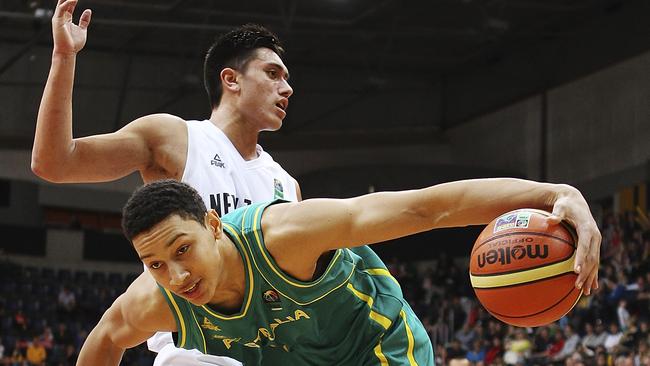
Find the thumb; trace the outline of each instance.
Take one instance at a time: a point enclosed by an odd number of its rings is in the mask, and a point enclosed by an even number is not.
[[[559,201],[554,204],[553,209],[553,210],[550,217],[548,217],[548,220],[550,224],[558,224],[564,220],[566,219],[567,213],[567,209],[566,205]]]
[[[79,27],[85,30],[87,29],[89,25],[91,20],[92,12],[90,9],[85,9],[87,10],[84,10],[80,18],[79,23]]]

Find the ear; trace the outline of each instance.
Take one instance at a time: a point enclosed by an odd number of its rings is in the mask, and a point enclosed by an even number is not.
[[[215,239],[220,239],[223,234],[222,223],[218,215],[214,209],[212,209],[206,213],[205,220],[206,225],[213,233]]]
[[[220,77],[222,84],[224,88],[233,92],[238,92],[240,87],[238,81],[238,77],[239,73],[235,70],[231,68],[225,68],[220,72]]]

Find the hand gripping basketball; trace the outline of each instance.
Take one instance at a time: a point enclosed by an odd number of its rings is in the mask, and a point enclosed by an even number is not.
[[[488,312],[497,318],[509,324],[528,327],[545,325],[557,320],[571,310],[578,300],[582,292],[575,284],[577,275],[574,271],[577,238],[573,228],[566,223],[548,219],[553,215],[545,211],[530,209],[522,209],[503,214],[488,224],[477,239],[471,253],[469,269],[471,282],[477,297]]]

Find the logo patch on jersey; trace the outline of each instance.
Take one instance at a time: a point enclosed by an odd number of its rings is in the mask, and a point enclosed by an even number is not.
[[[270,306],[272,310],[282,310],[280,298],[278,292],[273,289],[269,289],[269,290],[264,291],[262,297],[265,303]]]
[[[225,165],[218,154],[215,154],[214,158],[211,161],[211,165],[216,166],[221,168],[225,168]]]
[[[284,197],[283,186],[281,181],[277,179],[274,178],[274,199],[283,199]]]
[[[202,328],[214,331],[221,331],[221,327],[220,329],[217,325],[215,325],[206,317],[204,317],[203,322],[201,325]]]

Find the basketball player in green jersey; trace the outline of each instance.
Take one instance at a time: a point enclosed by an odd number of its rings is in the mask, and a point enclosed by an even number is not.
[[[219,218],[213,210],[208,212],[196,191],[183,183],[167,180],[146,185],[134,193],[123,210],[123,226],[139,257],[150,270],[142,274],[110,307],[86,340],[79,357],[78,365],[117,365],[125,348],[132,347],[146,340],[154,331],[178,331],[178,346],[241,359],[246,366],[260,361],[265,365],[434,365],[433,354],[428,336],[401,293],[400,287],[381,261],[367,245],[437,228],[484,224],[504,212],[523,207],[551,210],[550,226],[566,219],[576,228],[579,237],[575,265],[578,274],[576,286],[588,294],[596,287],[601,235],[580,191],[568,186],[504,178],[452,182],[417,190],[375,193],[350,199],[316,199],[295,203],[277,201],[245,207]],[[254,354],[244,349],[259,351],[251,363],[243,356]]]

